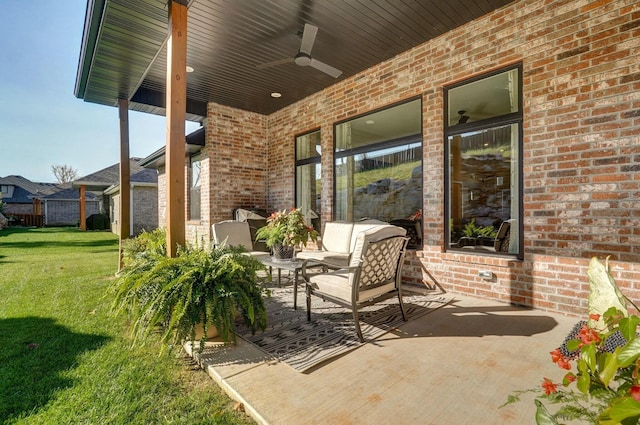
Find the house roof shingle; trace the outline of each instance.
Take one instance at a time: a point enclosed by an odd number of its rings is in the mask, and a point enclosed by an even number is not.
[[[0,178],[0,185],[15,186],[11,197],[3,196],[3,202],[12,203],[31,203],[33,198],[42,198],[55,192],[60,190],[60,185],[53,183],[47,183],[33,182],[21,176],[11,175],[6,177]]]
[[[119,162],[101,170],[77,179],[72,182],[72,187],[86,186],[86,189],[92,191],[102,191],[114,185],[119,184]],[[153,183],[157,182],[157,176],[155,172],[151,175],[144,174],[137,176],[141,171],[147,170],[139,164],[140,158],[130,158],[130,181],[135,182],[149,182]]]

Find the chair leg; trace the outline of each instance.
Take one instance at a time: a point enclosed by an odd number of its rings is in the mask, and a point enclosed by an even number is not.
[[[359,321],[359,316],[357,308],[354,306],[352,310],[353,312],[353,316],[358,337],[361,343],[364,343],[364,340]]]
[[[399,289],[398,288],[398,293],[399,303],[402,315],[403,321],[405,321],[406,323],[407,319],[406,314],[403,302],[401,290]]]
[[[306,296],[306,303],[307,317],[307,321],[311,321],[311,290],[310,288],[307,284],[305,288]]]

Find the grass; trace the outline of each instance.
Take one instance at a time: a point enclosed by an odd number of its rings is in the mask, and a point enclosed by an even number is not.
[[[81,232],[72,228],[46,228],[42,229],[0,229],[0,424],[250,424],[255,423],[244,414],[233,409],[233,403],[202,370],[183,354],[160,353],[159,345],[154,343],[141,347],[133,346],[126,319],[113,317],[110,310],[111,300],[105,295],[116,271],[118,246],[116,236],[107,232]]]
[[[412,161],[414,162],[403,163],[389,167],[374,169],[356,173],[354,175],[354,187],[358,188],[365,187],[370,184],[383,179],[389,178],[393,180],[407,180],[411,177],[413,169],[420,165],[420,161]],[[341,190],[345,188],[347,179],[343,176],[342,178],[336,178],[337,190]]]

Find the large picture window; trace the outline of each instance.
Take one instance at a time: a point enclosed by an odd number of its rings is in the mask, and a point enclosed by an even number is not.
[[[308,225],[312,225],[319,233],[321,229],[321,146],[320,129],[303,135],[297,136],[295,144],[296,166],[296,207],[300,208],[306,220]]]
[[[522,135],[521,66],[516,66],[445,88],[445,150],[447,158],[445,162],[446,192],[445,208],[447,229],[445,233],[448,249],[522,255],[521,227],[522,177],[521,141]]]
[[[422,245],[422,223],[421,218],[423,194],[422,189],[422,122],[421,99],[416,99],[339,123],[335,125],[335,176],[334,219],[339,220],[356,221],[368,218],[377,219],[406,227],[410,238],[410,247],[415,248]]]

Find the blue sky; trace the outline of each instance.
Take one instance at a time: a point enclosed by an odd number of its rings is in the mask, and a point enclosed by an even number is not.
[[[0,27],[0,177],[20,175],[33,181],[56,182],[50,166],[65,164],[75,168],[81,177],[119,162],[119,128],[117,108],[85,102],[73,96],[87,0],[67,0],[63,2],[48,0],[2,0],[3,23]],[[165,117],[129,111],[130,155],[134,157],[144,157],[165,145]],[[187,123],[187,132],[197,129],[197,123]]]

